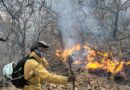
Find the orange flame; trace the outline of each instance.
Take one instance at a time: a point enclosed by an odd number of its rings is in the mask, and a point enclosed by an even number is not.
[[[74,65],[78,65],[83,63],[82,62],[77,60],[73,62]]]
[[[56,55],[62,59],[64,61],[66,61],[69,55],[70,55],[75,51],[81,50],[80,49],[80,45],[79,44],[71,48],[67,49],[63,51],[64,50],[58,50],[56,51]]]
[[[87,51],[86,60],[85,58],[84,62],[87,62],[85,67],[87,71],[88,70],[95,70],[99,69],[104,70],[107,72],[109,72],[113,74],[116,74],[122,71],[125,65],[130,65],[130,62],[126,62],[117,60],[112,60],[109,58],[109,54],[105,52],[106,53],[104,53],[97,51],[96,51],[92,49],[86,45],[82,45],[84,46],[82,48],[86,50],[84,51]],[[56,55],[64,61],[67,61],[68,56],[71,55],[73,55],[71,54],[75,51],[79,51],[81,48],[81,47],[79,44],[71,48],[67,49],[63,51],[64,50],[57,50]],[[76,61],[73,62],[73,64],[82,64],[82,62],[76,60]],[[99,60],[95,57],[100,56],[100,59]]]

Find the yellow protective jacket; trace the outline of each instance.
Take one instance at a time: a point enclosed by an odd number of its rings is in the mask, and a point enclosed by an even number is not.
[[[67,77],[54,74],[47,71],[46,68],[48,65],[48,63],[45,58],[41,58],[34,53],[36,52],[32,52],[30,55],[31,58],[32,56],[36,58],[36,60],[34,59],[30,59],[26,61],[24,68],[24,78],[29,81],[29,85],[25,85],[23,89],[24,90],[42,90],[42,85],[43,81],[52,83],[57,84],[61,84],[65,85],[66,84],[68,79]]]

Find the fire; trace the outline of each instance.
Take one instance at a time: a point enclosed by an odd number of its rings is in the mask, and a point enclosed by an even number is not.
[[[73,62],[74,65],[78,65],[83,63],[82,62],[77,60]]]
[[[114,60],[111,58],[110,58],[108,53],[104,52],[97,51],[86,45],[83,45],[82,48],[87,52],[86,57],[87,58],[83,59],[83,62],[86,62],[85,68],[87,69],[85,70],[94,70],[92,71],[97,70],[103,70],[107,72],[109,72],[115,75],[116,74],[120,73],[124,68],[125,66],[130,65],[130,62],[128,62],[121,60]],[[67,61],[67,57],[70,55],[72,55],[75,51],[79,51],[81,48],[81,47],[79,44],[71,48],[64,50],[57,50],[57,51],[56,55],[64,61]],[[83,63],[79,60],[74,60],[73,64],[78,65],[76,64],[81,64]],[[97,57],[100,57],[98,60]]]
[[[64,50],[58,50],[56,51],[56,55],[62,59],[64,61],[66,61],[69,55],[70,55],[75,51],[81,50],[80,49],[80,45],[79,44],[71,48],[67,49],[63,51]]]
[[[96,62],[89,62],[86,66],[86,68],[90,70],[99,69],[103,67],[102,64],[99,63],[95,61]]]

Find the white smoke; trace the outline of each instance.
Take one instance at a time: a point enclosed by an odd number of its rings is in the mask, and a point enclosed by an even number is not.
[[[81,24],[82,28],[86,31],[92,33],[97,39],[97,40],[101,41],[105,39],[104,37],[108,38],[106,37],[110,36],[107,34],[109,34],[107,28],[102,24],[101,20],[100,20],[96,17],[94,12],[95,6],[95,0],[83,0],[85,1],[81,3],[84,5],[81,5],[81,10],[84,14],[83,20]]]
[[[81,37],[83,36],[80,36],[81,28],[81,27],[78,21],[79,14],[78,11],[79,13],[78,5],[74,4],[76,3],[72,1],[74,0],[52,0],[52,8],[51,6],[52,10],[53,10],[58,13],[58,23],[60,27],[60,30],[62,34],[62,38],[64,46],[64,50],[65,49],[69,48],[77,44],[81,43]]]
[[[100,24],[101,23],[100,20],[97,19],[93,13],[94,9],[93,7],[92,7],[95,0],[46,0],[48,1],[48,5],[51,4],[51,9],[55,12],[57,13],[58,17],[58,22],[60,29],[61,34],[62,32],[62,39],[64,47],[64,49],[70,48],[76,45],[77,44],[83,44],[82,39],[83,39],[83,35],[87,33],[83,33],[83,31],[85,31],[93,33],[98,40],[101,40],[103,38],[104,34],[103,29]],[[84,60],[85,56],[88,52],[83,50],[79,50],[81,51],[73,52],[72,56],[73,60],[77,60],[82,62]],[[84,65],[82,63],[81,66],[79,64],[79,68],[80,67]],[[77,65],[76,66],[77,68]]]
[[[58,23],[60,27],[60,30],[62,34],[62,37],[64,48],[65,49],[69,48],[79,43],[82,43],[82,40],[83,36],[81,36],[83,31],[83,30],[89,32],[93,33],[98,40],[100,40],[104,39],[105,34],[107,31],[108,30],[104,31],[104,27],[101,26],[101,21],[96,18],[93,12],[94,10],[93,5],[95,2],[95,0],[47,0],[48,5],[51,4],[51,9],[57,13],[58,15]]]

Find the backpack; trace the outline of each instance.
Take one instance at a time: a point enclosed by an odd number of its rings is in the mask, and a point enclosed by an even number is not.
[[[29,57],[29,55],[24,57],[20,60],[19,61],[16,65],[13,71],[12,76],[12,80],[11,81],[13,85],[17,88],[23,88],[25,84],[26,85],[29,85],[29,81],[25,80],[24,77],[24,66],[27,60],[30,59],[35,59],[36,61],[35,57]]]

